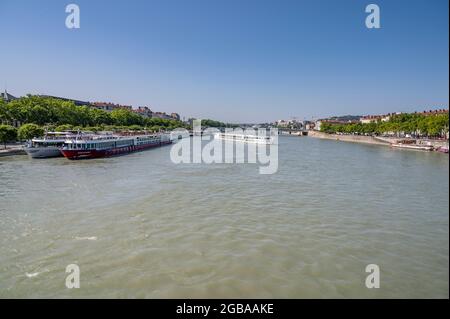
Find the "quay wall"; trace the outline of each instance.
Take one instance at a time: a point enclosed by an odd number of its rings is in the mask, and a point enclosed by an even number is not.
[[[333,140],[349,142],[361,143],[379,145],[383,145],[388,146],[391,144],[387,141],[385,141],[378,139],[377,139],[371,136],[349,135],[344,135],[330,134],[317,131],[309,131],[308,136],[316,138],[326,139]]]
[[[16,155],[26,155],[26,153],[21,146],[13,145],[15,146],[7,146],[7,148],[5,150],[3,145],[0,145],[0,157]]]

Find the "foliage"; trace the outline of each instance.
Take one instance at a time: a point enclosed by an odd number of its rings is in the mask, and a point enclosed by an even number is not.
[[[54,126],[56,130],[61,131],[73,129],[77,127],[85,127],[104,128],[108,126],[119,127],[126,126],[137,125],[143,128],[148,127],[158,127],[165,130],[171,130],[179,127],[188,128],[189,126],[178,120],[172,119],[150,118],[145,118],[128,109],[117,109],[109,112],[88,106],[77,106],[71,101],[66,101],[54,98],[29,95],[6,103],[1,99],[0,106],[0,123],[10,123],[17,121],[23,124],[32,123],[39,125]]]
[[[209,127],[226,128],[224,127],[230,128],[237,127],[237,125],[226,123],[221,122],[209,119],[202,119],[201,122],[202,127]]]
[[[380,121],[372,123],[365,123],[339,124],[323,122],[321,124],[321,131],[328,133],[361,134],[371,135],[394,134],[410,134],[414,136],[423,136],[432,137],[445,136],[449,129],[449,117],[448,113],[444,114],[428,115],[413,113],[411,114],[403,114],[393,115],[387,122]]]
[[[69,131],[73,130],[73,125],[67,124],[62,124],[64,125],[60,125],[56,126],[54,130],[58,132],[62,132]]]
[[[44,129],[35,124],[29,123],[30,124],[25,124],[21,126],[18,130],[18,136],[19,140],[28,140],[33,138],[42,136],[44,133]]]
[[[0,142],[3,143],[5,148],[6,148],[6,143],[9,142],[15,141],[17,138],[17,130],[15,127],[8,125],[0,125]]]
[[[115,125],[127,126],[134,125],[142,125],[144,121],[144,118],[128,109],[123,108],[121,109],[116,109],[111,112],[111,117]]]

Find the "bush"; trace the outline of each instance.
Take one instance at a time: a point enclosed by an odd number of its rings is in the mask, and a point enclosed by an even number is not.
[[[0,142],[4,144],[5,150],[6,148],[6,142],[11,142],[16,140],[17,138],[17,129],[14,127],[10,125],[0,125]]]
[[[55,128],[55,132],[56,131],[60,132],[69,131],[73,129],[73,126],[69,124],[63,124],[65,125],[60,125]]]
[[[44,130],[42,128],[35,124],[24,124],[19,128],[18,132],[18,136],[19,140],[28,140],[33,138],[42,136],[44,134]]]

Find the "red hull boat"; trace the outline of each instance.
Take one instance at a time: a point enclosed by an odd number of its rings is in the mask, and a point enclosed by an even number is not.
[[[99,158],[120,155],[165,145],[172,143],[168,135],[141,135],[139,136],[119,136],[97,137],[70,140],[66,141],[65,145],[61,151],[64,156],[69,159],[86,159]]]

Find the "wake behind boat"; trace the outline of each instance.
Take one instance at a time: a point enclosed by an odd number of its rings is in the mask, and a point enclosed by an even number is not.
[[[65,141],[64,146],[61,151],[64,156],[69,159],[84,159],[108,157],[147,149],[172,143],[169,134],[149,134],[147,135],[108,135],[86,136],[77,137]]]

